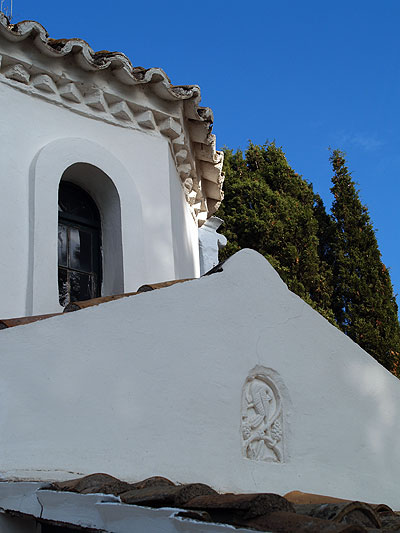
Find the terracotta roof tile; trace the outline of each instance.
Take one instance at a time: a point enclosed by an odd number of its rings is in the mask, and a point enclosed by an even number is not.
[[[350,501],[352,502],[336,503],[310,504],[296,504],[295,507],[296,513],[300,514],[328,520],[332,520],[336,522],[342,522],[361,525],[371,528],[376,528],[380,529],[382,525],[379,514],[375,510],[373,507],[365,503],[356,501]]]
[[[385,504],[370,504],[373,509],[379,514],[383,515],[384,514],[394,514],[393,510],[387,505]]]
[[[62,315],[64,313],[55,313],[51,314],[39,315],[34,316],[6,319],[0,319],[0,330],[9,328],[21,325],[23,325],[50,318],[54,316]]]
[[[198,483],[196,484],[188,484],[175,486],[157,485],[141,489],[133,489],[120,495],[122,501],[129,504],[150,506],[153,507],[184,507],[190,501],[197,497],[215,497],[219,495],[208,485]]]
[[[340,524],[330,521],[283,511],[276,511],[266,515],[248,521],[246,526],[261,531],[266,531],[280,533],[366,533],[368,530],[362,526],[345,524]]]
[[[71,312],[102,304],[108,302],[135,295],[163,288],[166,288],[176,284],[185,282],[186,281],[190,281],[190,279],[179,279],[181,280],[176,280],[152,284],[146,284],[139,287],[138,291],[134,292],[95,298],[89,300],[73,302],[67,305],[62,313],[56,313],[24,317],[5,319],[0,319],[0,330],[31,323],[56,316],[59,316],[66,312]]]
[[[53,483],[49,486],[49,489],[54,490],[70,492],[75,492],[83,494],[95,493],[112,494],[118,495],[122,492],[124,492],[131,489],[131,484],[127,483],[107,474],[98,473],[63,482]]]
[[[142,481],[130,484],[131,489],[143,489],[156,486],[160,487],[167,486],[176,486],[173,482],[166,478],[161,476],[153,476],[151,477],[146,479]]]
[[[178,485],[163,477],[155,476],[136,483],[126,483],[106,474],[94,474],[82,478],[49,485],[47,489],[51,490],[70,491],[85,494],[94,493],[113,494],[120,497],[122,503],[156,508],[167,507],[176,507],[182,509],[175,515],[183,519],[216,523],[268,532],[285,533],[355,533],[400,531],[400,515],[384,504],[375,505],[326,496],[296,492],[292,492],[283,497],[273,493],[237,494],[219,494],[210,487],[200,483]]]
[[[229,517],[239,520],[238,521],[251,519],[278,510],[283,511],[294,512],[294,506],[284,498],[274,493],[257,493],[255,494],[216,494],[208,496],[199,496],[186,503],[184,507],[196,510],[204,510],[208,512],[212,518],[219,522]]]
[[[382,531],[395,532],[395,531],[399,532],[400,530],[400,513],[396,513],[392,512],[393,513],[381,514],[382,527]]]
[[[306,493],[299,491],[292,491],[284,495],[287,500],[294,504],[308,504],[331,503],[336,503],[347,502],[350,500],[344,499],[336,498],[328,496],[316,494]]]
[[[55,58],[71,57],[82,70],[86,72],[108,71],[117,82],[129,87],[140,85],[148,85],[156,88],[157,96],[167,101],[183,101],[184,116],[190,128],[196,162],[195,169],[202,197],[196,196],[196,203],[206,201],[206,205],[202,205],[199,209],[208,218],[217,210],[223,198],[222,186],[224,179],[224,175],[222,171],[223,157],[223,152],[216,149],[216,138],[212,133],[213,115],[211,108],[200,106],[201,94],[199,86],[195,85],[173,85],[164,71],[160,68],[145,68],[138,66],[134,66],[125,54],[118,52],[112,52],[103,50],[95,52],[86,41],[77,38],[63,39],[51,39],[42,25],[34,21],[23,21],[12,25],[5,15],[0,11],[0,35],[14,43],[29,41],[45,56]],[[199,219],[200,224],[206,220]]]
[[[67,305],[64,312],[69,312],[74,311],[107,302],[123,298],[132,296],[146,292],[169,287],[176,284],[185,282],[191,279],[178,279],[180,280],[175,280],[152,284],[147,284],[143,285],[135,292],[125,293],[117,295],[106,296],[78,302],[73,302]]]

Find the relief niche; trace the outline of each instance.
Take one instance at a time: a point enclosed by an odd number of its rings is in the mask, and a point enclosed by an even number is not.
[[[271,369],[258,366],[251,371],[244,384],[242,394],[241,429],[243,455],[247,458],[253,460],[280,463],[284,462],[285,439],[284,422],[284,405],[282,394],[286,395],[286,390],[278,374]]]

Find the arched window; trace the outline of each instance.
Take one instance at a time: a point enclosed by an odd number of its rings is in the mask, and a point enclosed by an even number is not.
[[[99,212],[92,198],[81,188],[69,182],[61,181],[59,188],[58,211],[58,271],[59,301],[62,306],[66,306],[69,302],[86,300],[100,296],[101,282],[101,225]]]

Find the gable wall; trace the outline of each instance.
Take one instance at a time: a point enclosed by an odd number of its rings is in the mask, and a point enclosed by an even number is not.
[[[291,292],[264,258],[246,249],[228,260],[221,273],[27,325],[0,331],[0,352],[2,356],[0,419],[0,473],[4,478],[61,479],[102,471],[131,482],[155,475],[162,475],[178,482],[204,482],[224,492],[273,492],[281,494],[297,490],[400,507],[398,481],[400,474],[400,382],[352,341]],[[275,456],[267,446],[259,453],[257,441],[246,449],[244,438],[245,417],[249,414],[248,383],[255,375],[271,385],[270,394],[281,401],[281,438]],[[253,435],[264,428],[253,420]]]

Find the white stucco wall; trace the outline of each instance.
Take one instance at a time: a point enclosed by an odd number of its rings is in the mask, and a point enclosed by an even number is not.
[[[173,160],[170,153],[169,156],[170,191],[171,205],[171,231],[175,268],[175,279],[186,279],[200,276],[200,267],[198,237],[198,228],[192,222],[193,219],[183,193],[179,177]]]
[[[0,155],[2,166],[0,205],[0,246],[3,251],[0,263],[0,318],[6,318],[34,314],[56,312],[60,309],[57,292],[57,259],[56,254],[57,188],[63,172],[69,165],[82,162],[97,166],[111,179],[120,198],[123,253],[123,288],[124,292],[136,290],[141,284],[175,279],[177,271],[194,278],[198,273],[197,228],[192,217],[186,213],[180,181],[170,164],[170,148],[167,138],[113,125],[78,114],[0,83],[0,101],[2,105],[2,127],[0,131]],[[184,243],[176,235],[176,226],[181,223],[186,226],[180,230]],[[177,205],[182,213],[177,215],[173,210]],[[96,200],[95,180],[94,191],[90,191]],[[184,246],[187,252],[180,252]]]
[[[294,489],[346,498],[385,503],[400,509],[398,482],[400,475],[400,381],[289,290],[264,258],[246,249],[225,262],[222,273],[24,326],[0,331],[0,472],[3,477],[39,479],[65,478],[100,471],[128,480],[139,480],[152,475],[161,475],[180,482],[205,482],[222,491],[247,492],[265,491],[283,494]],[[271,395],[281,399],[281,462],[254,460],[243,454],[242,418],[245,414],[248,389],[260,369],[267,369]]]

